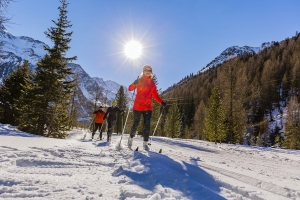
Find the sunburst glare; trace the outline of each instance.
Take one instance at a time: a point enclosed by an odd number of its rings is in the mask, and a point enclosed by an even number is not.
[[[131,41],[129,42],[125,45],[125,47],[124,52],[127,57],[132,59],[136,59],[137,58],[141,55],[142,51],[142,46],[139,42],[135,41]]]

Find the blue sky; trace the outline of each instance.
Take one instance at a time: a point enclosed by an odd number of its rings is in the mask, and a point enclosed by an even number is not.
[[[158,88],[164,90],[181,80],[185,76],[200,70],[227,48],[231,46],[244,46],[259,47],[263,42],[280,41],[295,35],[296,31],[300,32],[300,0],[266,0],[262,1],[258,0],[245,1],[239,0],[188,0],[104,0],[69,0],[68,18],[74,26],[68,31],[73,31],[71,46],[68,56],[78,56],[78,60],[73,62],[81,65],[84,70],[92,77],[99,77],[105,80],[112,80],[127,87],[139,75],[144,64],[150,64],[158,79]],[[7,28],[9,32],[16,36],[28,36],[44,42],[50,46],[54,45],[44,34],[48,27],[54,26],[51,20],[57,20],[59,12],[57,8],[60,6],[59,0],[18,0],[10,5],[9,12],[13,15],[12,22]],[[123,52],[125,44],[131,40],[137,40],[143,45],[143,53],[139,59],[133,60],[128,59]]]

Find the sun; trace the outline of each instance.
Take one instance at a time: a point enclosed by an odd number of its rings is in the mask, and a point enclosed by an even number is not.
[[[138,58],[140,56],[142,52],[142,46],[139,42],[135,41],[131,41],[129,42],[125,45],[125,49],[124,51],[125,55],[129,58],[134,59]]]

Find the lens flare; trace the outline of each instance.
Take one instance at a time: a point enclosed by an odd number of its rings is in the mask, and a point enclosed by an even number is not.
[[[142,51],[142,47],[140,43],[136,41],[132,41],[128,42],[125,46],[125,48],[124,52],[127,57],[132,59],[136,59],[137,58],[141,55]]]

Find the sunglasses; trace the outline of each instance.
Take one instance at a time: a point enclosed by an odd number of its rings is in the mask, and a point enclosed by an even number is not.
[[[149,69],[145,69],[144,72],[151,72],[153,71]]]

